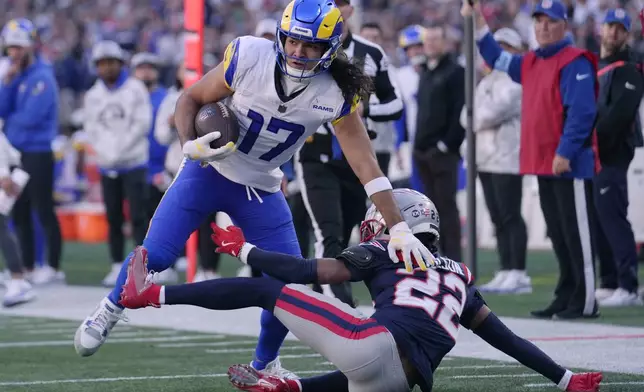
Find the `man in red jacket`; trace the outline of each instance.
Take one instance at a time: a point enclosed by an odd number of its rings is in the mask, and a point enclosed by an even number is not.
[[[545,309],[531,312],[534,317],[567,319],[598,316],[595,294],[592,241],[589,225],[593,215],[591,180],[599,167],[596,135],[593,130],[596,115],[597,77],[597,58],[591,53],[574,47],[566,34],[567,8],[558,0],[541,0],[534,7],[533,14],[536,37],[539,48],[524,55],[514,55],[502,50],[491,35],[477,3],[473,8],[466,0],[461,11],[464,16],[475,14],[478,25],[477,42],[481,54],[487,63],[493,65],[495,69],[507,72],[512,79],[523,85],[520,158],[520,173],[538,176],[540,202],[553,248],[559,262],[560,274],[553,302]]]

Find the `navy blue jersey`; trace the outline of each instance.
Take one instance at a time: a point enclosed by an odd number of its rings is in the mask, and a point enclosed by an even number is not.
[[[387,251],[387,241],[372,241],[345,249],[338,258],[344,262],[351,272],[353,281],[364,281],[370,292],[375,308],[374,318],[391,332],[399,348],[423,378],[424,385],[420,385],[423,391],[431,390],[433,373],[443,358],[453,347],[461,325],[467,326],[485,302],[472,284],[473,278],[470,271],[465,265],[443,257],[438,258],[436,266],[424,271],[417,268],[412,272],[407,272],[402,263],[395,264],[391,260]]]

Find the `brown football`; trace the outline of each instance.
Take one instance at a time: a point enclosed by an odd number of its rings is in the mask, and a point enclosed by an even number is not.
[[[224,146],[229,142],[237,143],[239,135],[239,127],[236,116],[231,109],[220,102],[206,104],[200,108],[195,119],[195,128],[198,138],[214,131],[218,131],[222,134],[220,138],[211,142],[211,148],[216,148]]]

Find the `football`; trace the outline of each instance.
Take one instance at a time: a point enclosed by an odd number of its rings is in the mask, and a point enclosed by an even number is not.
[[[220,102],[206,104],[200,108],[195,119],[195,130],[198,138],[214,131],[218,131],[222,134],[220,138],[211,142],[211,148],[218,148],[223,146],[230,142],[236,143],[239,136],[239,126],[235,114],[224,104]]]

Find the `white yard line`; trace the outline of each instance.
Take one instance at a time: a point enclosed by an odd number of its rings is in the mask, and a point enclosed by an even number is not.
[[[599,385],[604,386],[616,386],[623,385],[621,386],[636,385],[644,385],[644,381],[632,381],[628,382],[603,382]],[[535,383],[533,384],[524,384],[523,387],[530,388],[540,388],[551,387],[555,385],[552,383]]]
[[[191,336],[176,336],[160,337],[138,338],[115,338],[106,340],[106,344],[119,343],[135,343],[158,342],[183,341],[195,340],[212,339],[210,336],[196,335]],[[0,343],[0,348],[31,347],[63,346],[69,345],[73,345],[73,339],[65,340],[36,341],[22,342],[6,342]]]
[[[206,349],[205,352],[213,354],[239,353],[254,352],[256,348],[241,348],[237,349],[216,349],[214,350],[210,349]],[[310,347],[304,346],[284,346],[280,348],[280,351],[303,350],[311,350]]]
[[[9,331],[15,333],[22,334],[37,335],[60,334],[71,334],[73,335],[78,325],[71,325],[67,328],[62,327],[52,328],[45,327],[43,328],[37,328],[21,329],[14,331]],[[116,336],[113,334],[120,333],[132,333],[132,328],[128,327],[121,327],[117,326],[111,333],[110,336]],[[147,332],[154,333],[159,331],[144,331]],[[175,330],[175,333],[179,332]]]
[[[183,375],[150,376],[128,377],[97,378],[77,379],[45,380],[6,382],[0,382],[0,386],[20,386],[43,385],[61,384],[96,383],[110,382],[129,381],[160,380],[187,379],[202,378],[219,378],[228,377],[227,374],[221,373],[219,374],[205,374]],[[315,374],[326,373],[329,371],[299,371],[298,374]]]
[[[279,358],[282,359],[290,359],[309,358],[316,358],[321,357],[321,355],[316,353],[311,353],[313,354],[294,354],[280,355]]]
[[[97,383],[127,381],[162,380],[184,379],[205,378],[220,378],[227,377],[228,374],[220,373],[218,374],[206,374],[151,376],[127,377],[97,378],[75,379],[45,380],[5,382],[0,382],[0,386],[22,386],[41,385],[64,384]],[[474,375],[452,376],[445,378],[452,379],[469,379],[492,378],[532,377],[541,376],[537,374],[529,374],[509,374],[487,375]],[[298,374],[306,375],[328,373],[328,370],[314,370],[310,371],[297,371]],[[630,383],[606,383],[606,385],[639,385],[644,383],[632,382]],[[537,386],[552,386],[552,384],[527,384],[526,387]]]
[[[179,335],[183,331],[171,330],[161,330],[159,331],[112,331],[110,334],[110,339],[115,338],[134,338],[136,337],[173,336]],[[69,336],[74,337],[74,333]],[[199,336],[203,337],[203,335],[194,335]]]
[[[464,375],[452,376],[446,377],[453,379],[482,379],[505,378],[519,378],[540,377],[544,377],[537,373],[521,373],[519,374],[496,374],[474,375]]]
[[[36,328],[40,327],[45,328],[74,328],[74,326],[78,327],[78,323],[74,321],[46,320],[39,320],[31,318],[25,319],[20,319],[13,322],[6,322],[0,321],[0,328]]]
[[[241,345],[256,345],[258,340],[254,340],[242,340],[234,341],[212,342],[198,342],[182,343],[165,343],[157,344],[156,347],[161,348],[181,348],[204,347],[213,347]],[[213,338],[222,339],[226,337],[222,335],[213,335]]]
[[[452,366],[439,366],[436,371],[459,370],[473,370],[494,369],[503,369],[522,368],[526,368],[521,365],[510,365],[498,364],[496,365],[474,365]]]
[[[473,370],[496,369],[502,369],[525,368],[521,365],[509,365],[499,364],[497,365],[475,365],[453,366],[439,366],[436,371],[438,372],[456,370]],[[333,363],[327,361],[319,363],[319,365],[335,366]],[[285,356],[280,356],[280,358],[285,358]]]

